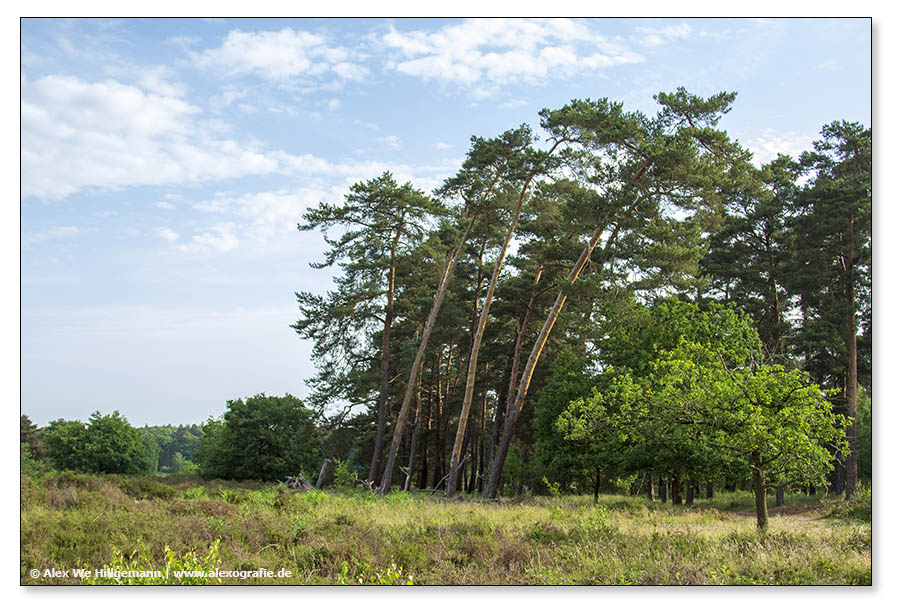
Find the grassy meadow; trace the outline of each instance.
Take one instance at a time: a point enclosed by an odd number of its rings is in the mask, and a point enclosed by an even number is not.
[[[148,582],[171,584],[397,584],[432,585],[552,584],[647,585],[793,584],[836,585],[871,584],[871,496],[867,490],[851,507],[830,498],[789,494],[784,508],[775,508],[770,495],[770,526],[762,536],[756,532],[750,492],[722,493],[712,500],[697,499],[693,507],[674,506],[638,497],[603,495],[595,503],[590,496],[524,497],[499,503],[441,499],[437,496],[396,492],[382,499],[365,492],[291,492],[275,485],[201,480],[194,477],[104,476],[65,472],[21,477],[21,583],[30,585],[81,584],[85,579],[42,576],[46,569],[169,570],[168,578],[154,579],[105,576],[86,580],[93,584]],[[175,571],[213,571],[217,569],[238,576],[195,578],[174,575]],[[290,577],[250,576],[258,570],[289,571]]]

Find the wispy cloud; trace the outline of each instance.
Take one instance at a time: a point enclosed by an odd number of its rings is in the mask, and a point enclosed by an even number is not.
[[[636,34],[632,37],[637,43],[650,48],[657,47],[676,39],[682,39],[691,37],[694,31],[692,27],[686,23],[679,23],[659,28],[655,28],[639,26],[635,28]]]
[[[387,67],[400,73],[462,86],[475,98],[484,98],[494,95],[502,86],[514,83],[543,84],[553,78],[568,78],[623,64],[645,61],[640,55],[601,35],[588,24],[568,19],[472,19],[459,24],[448,25],[435,32],[414,31],[402,32],[391,26],[389,32],[383,36],[381,42],[400,56],[387,61]]]
[[[50,240],[75,237],[83,233],[79,227],[75,226],[59,226],[44,231],[28,233],[22,235],[22,243],[23,247],[27,248],[44,242]]]
[[[176,207],[172,204],[168,202],[162,201],[157,202],[153,203],[153,206],[164,210],[174,210]]]
[[[765,129],[757,136],[747,141],[745,146],[753,152],[753,162],[757,165],[765,164],[776,158],[779,154],[788,155],[796,158],[804,151],[810,150],[815,136],[797,132],[777,132],[771,129]]]
[[[161,228],[157,230],[157,235],[161,238],[167,241],[172,243],[179,239],[179,234],[173,230],[169,228]]]
[[[402,142],[399,136],[393,135],[382,137],[383,138],[378,138],[378,141],[390,149],[398,149],[402,147]]]
[[[368,76],[369,72],[365,66],[355,62],[355,50],[329,44],[323,36],[299,30],[285,28],[279,31],[247,32],[236,30],[230,32],[220,46],[200,52],[191,52],[188,57],[196,68],[213,70],[228,76],[239,76],[252,75],[274,82],[284,83],[297,78],[312,79],[327,77],[335,77],[340,80],[359,81]]]
[[[502,103],[497,106],[500,109],[512,109],[525,106],[528,104],[527,101],[520,99],[514,99]]]
[[[212,251],[221,253],[230,251],[238,246],[240,242],[235,233],[236,226],[232,223],[222,223],[213,226],[209,231],[205,231],[192,237],[189,243],[176,246],[182,252],[203,252]]]
[[[219,120],[204,120],[200,108],[173,94],[173,90],[154,92],[112,80],[91,83],[71,76],[48,76],[35,81],[23,79],[21,111],[22,135],[22,194],[50,200],[60,199],[87,188],[115,189],[128,186],[178,184],[290,171],[299,160],[282,151],[262,149],[258,144],[242,142],[225,137],[231,126]]]

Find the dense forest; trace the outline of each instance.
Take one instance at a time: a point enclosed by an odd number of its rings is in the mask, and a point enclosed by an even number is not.
[[[540,113],[539,130],[524,124],[493,137],[472,136],[463,166],[430,195],[387,174],[355,184],[343,201],[322,202],[302,216],[299,231],[321,231],[329,248],[316,267],[337,269],[333,285],[325,295],[298,291],[297,335],[313,342],[314,375],[306,399],[261,394],[227,402],[227,412],[201,426],[132,428],[118,413],[93,415],[88,422],[58,420],[40,429],[22,416],[23,464],[108,473],[195,473],[209,478],[279,480],[299,472],[314,478],[325,458],[336,462],[336,480],[366,486],[384,496],[394,489],[477,494],[488,500],[521,493],[632,493],[680,504],[715,489],[753,489],[758,524],[767,525],[766,492],[825,490],[851,498],[861,483],[871,485],[871,129],[841,120],[822,126],[818,140],[797,158],[783,155],[758,168],[747,150],[718,126],[736,102],[733,92],[702,98],[681,90],[655,95],[659,110],[652,117],[609,100],[580,100]]]

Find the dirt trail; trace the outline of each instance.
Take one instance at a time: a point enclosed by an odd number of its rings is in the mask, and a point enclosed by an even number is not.
[[[818,503],[809,503],[811,504],[785,506],[779,507],[770,507],[768,510],[768,517],[795,516],[805,517],[810,520],[818,520],[827,517],[824,513],[824,507]],[[754,509],[748,509],[728,512],[732,514],[743,517],[756,517],[756,513]]]

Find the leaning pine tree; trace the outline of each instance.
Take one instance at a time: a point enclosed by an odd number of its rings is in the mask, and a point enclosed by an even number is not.
[[[547,128],[566,128],[571,134],[570,140],[578,146],[587,159],[579,162],[589,170],[584,180],[597,185],[601,192],[599,214],[601,218],[567,276],[567,283],[572,285],[580,275],[600,242],[604,251],[611,250],[623,230],[638,229],[640,223],[648,223],[663,212],[664,207],[692,210],[700,204],[718,204],[719,189],[733,163],[745,163],[747,156],[738,145],[731,142],[725,133],[715,128],[722,115],[729,111],[735,93],[720,93],[706,100],[690,94],[681,88],[671,94],[659,93],[655,98],[662,107],[659,115],[650,120],[640,113],[624,113],[621,105],[604,99],[597,101],[575,101],[559,110],[542,112]],[[544,322],[521,375],[514,402],[505,418],[501,441],[493,459],[484,494],[487,498],[495,498],[499,489],[502,470],[533,373],[553,327],[568,297],[568,291],[562,288]]]

